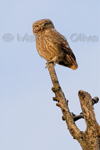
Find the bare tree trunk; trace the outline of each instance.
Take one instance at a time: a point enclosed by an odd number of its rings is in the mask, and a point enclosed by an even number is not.
[[[83,150],[100,150],[100,127],[97,122],[95,116],[93,108],[93,105],[99,101],[100,100],[96,97],[92,99],[89,93],[88,93],[84,91],[80,90],[78,94],[79,97],[82,110],[82,112],[81,114],[77,116],[71,113],[68,106],[68,100],[66,100],[66,99],[63,92],[61,88],[58,80],[57,77],[54,67],[53,63],[51,63],[47,65],[53,85],[53,87],[52,89],[55,94],[55,97],[52,99],[55,101],[57,101],[57,103],[56,105],[60,107],[62,111],[63,115],[62,119],[65,120],[68,127],[69,132],[70,132],[74,139],[76,139],[80,144]],[[75,123],[79,118],[84,118],[86,123],[87,128],[84,132],[79,130]]]

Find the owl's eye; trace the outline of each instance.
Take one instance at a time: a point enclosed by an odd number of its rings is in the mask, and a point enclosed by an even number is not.
[[[44,26],[46,27],[51,23],[47,22],[49,23],[45,23]]]
[[[34,27],[38,28],[40,26],[37,25]]]

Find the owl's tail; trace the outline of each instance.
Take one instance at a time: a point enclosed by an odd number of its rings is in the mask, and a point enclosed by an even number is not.
[[[70,55],[66,54],[63,60],[64,61],[60,61],[59,64],[70,68],[74,70],[76,70],[78,67],[78,65],[76,61],[76,58],[74,58]]]
[[[76,61],[76,58],[71,57],[70,55],[66,55],[66,60],[69,65],[71,69],[76,70],[78,67],[78,65]]]

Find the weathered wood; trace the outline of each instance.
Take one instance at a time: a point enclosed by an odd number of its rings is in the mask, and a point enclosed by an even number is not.
[[[75,119],[73,115],[71,113],[68,106],[68,99],[67,101],[62,90],[59,83],[54,67],[53,63],[49,63],[48,65],[47,63],[47,67],[49,71],[53,86],[52,90],[55,94],[55,97],[52,99],[58,103],[56,105],[60,107],[62,111],[63,115],[62,119],[65,120],[69,131],[73,137],[75,139],[79,142],[83,150],[100,150],[100,127],[97,122],[95,116],[93,108],[93,104],[98,102],[98,98],[96,96],[96,102],[92,101],[90,94],[84,91],[80,90],[78,94],[79,96],[80,101],[82,110],[82,114],[84,117],[80,116],[79,120],[81,117],[84,118],[87,126],[86,132],[85,130],[84,132],[79,130],[75,123]]]

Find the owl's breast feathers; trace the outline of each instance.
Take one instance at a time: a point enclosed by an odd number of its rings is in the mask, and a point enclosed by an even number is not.
[[[64,36],[63,36],[58,32],[54,29],[47,29],[40,33],[36,38],[36,44],[38,52],[40,55],[42,57],[48,61],[49,61],[55,57],[56,56],[57,58],[56,63],[57,63],[64,66],[71,68],[74,70],[77,69],[78,66],[76,60],[75,56],[70,47],[67,41]]]

